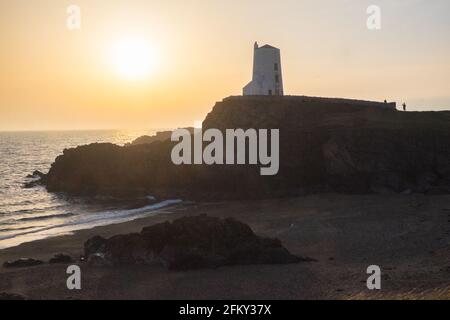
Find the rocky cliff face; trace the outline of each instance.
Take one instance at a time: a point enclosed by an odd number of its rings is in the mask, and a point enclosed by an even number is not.
[[[431,193],[450,192],[450,112],[399,112],[366,102],[300,97],[232,97],[216,104],[203,123],[203,128],[232,129],[280,129],[280,169],[277,176],[260,176],[259,166],[241,165],[222,166],[190,165],[176,166],[171,162],[170,155],[174,143],[168,141],[158,141],[150,144],[121,147],[108,144],[94,144],[64,151],[63,155],[57,158],[48,174],[43,180],[49,191],[63,191],[75,194],[141,195],[150,194],[162,196],[190,198],[253,198],[296,195],[317,192],[367,193],[372,192],[416,192]]]

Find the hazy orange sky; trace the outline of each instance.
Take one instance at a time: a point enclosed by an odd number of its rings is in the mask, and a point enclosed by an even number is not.
[[[450,0],[376,0],[382,11],[382,29],[378,31],[368,30],[366,8],[375,1],[355,0],[229,0],[225,1],[211,0],[74,0],[70,2],[61,0],[0,0],[0,130],[95,129],[118,128],[163,128],[193,125],[195,120],[202,120],[216,102],[229,95],[239,95],[251,77],[253,42],[269,43],[282,49],[285,94],[342,97],[407,102],[410,110],[429,110],[450,109]],[[149,58],[154,67],[147,77],[131,80],[118,73],[111,57],[119,42],[136,37],[144,40],[155,54]],[[67,7],[73,3],[81,8],[81,30],[71,31],[66,27]]]

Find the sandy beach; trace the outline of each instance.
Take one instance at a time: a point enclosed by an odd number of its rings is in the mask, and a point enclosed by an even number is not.
[[[0,251],[0,262],[26,257],[47,260],[57,252],[66,252],[76,258],[83,254],[83,243],[93,235],[109,236],[140,231],[142,227],[188,215],[206,214],[219,217],[232,217],[249,224],[257,235],[279,238],[292,253],[313,258],[318,261],[287,265],[265,265],[224,267],[214,270],[204,270],[181,272],[168,271],[162,266],[139,266],[106,268],[90,267],[79,261],[82,272],[82,291],[69,291],[66,286],[66,265],[46,265],[17,269],[0,268],[0,292],[17,293],[32,299],[336,299],[431,298],[450,299],[450,196],[398,195],[347,195],[327,194],[304,197],[257,201],[210,203],[189,203],[161,210],[157,215],[125,223],[79,231],[74,234],[32,242]],[[379,265],[382,271],[382,289],[378,291],[369,291],[366,286],[366,268],[371,265]]]

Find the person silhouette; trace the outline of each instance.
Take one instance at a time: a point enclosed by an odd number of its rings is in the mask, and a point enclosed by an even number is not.
[[[404,103],[402,104],[403,108],[403,111],[406,111],[406,106],[407,108],[406,103]]]

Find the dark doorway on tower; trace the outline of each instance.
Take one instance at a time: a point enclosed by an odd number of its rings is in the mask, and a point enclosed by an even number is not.
[[[272,90],[268,90],[268,95],[272,96],[270,95],[272,95]]]

